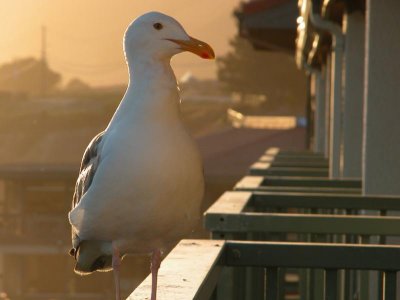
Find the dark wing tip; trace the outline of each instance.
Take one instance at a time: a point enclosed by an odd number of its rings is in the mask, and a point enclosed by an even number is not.
[[[75,257],[75,252],[76,252],[75,248],[71,248],[69,252],[69,255]]]

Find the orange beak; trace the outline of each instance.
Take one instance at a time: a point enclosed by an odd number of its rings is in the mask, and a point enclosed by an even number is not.
[[[215,58],[215,54],[211,46],[204,42],[199,40],[192,37],[191,36],[189,40],[185,40],[167,39],[179,45],[182,50],[191,52],[205,59],[213,59]]]

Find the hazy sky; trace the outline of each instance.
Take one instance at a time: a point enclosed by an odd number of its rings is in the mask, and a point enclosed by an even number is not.
[[[181,22],[189,34],[205,41],[212,45],[217,56],[225,53],[229,47],[227,42],[237,32],[236,21],[232,16],[232,11],[239,4],[238,0],[111,0],[0,0],[0,63],[6,62],[16,58],[31,56],[39,57],[41,49],[41,25],[45,25],[47,29],[47,55],[50,66],[63,74],[64,78],[79,77],[94,85],[109,85],[127,82],[127,74],[122,51],[122,38],[127,25],[137,16],[148,11],[157,10],[173,16]],[[215,76],[215,62],[200,59],[192,54],[186,53],[175,57],[173,62],[178,78],[188,71],[202,78]]]

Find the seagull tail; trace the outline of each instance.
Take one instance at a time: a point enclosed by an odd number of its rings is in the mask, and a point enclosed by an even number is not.
[[[104,252],[106,242],[102,241],[81,241],[75,255],[76,262],[74,270],[76,274],[83,275],[87,275],[95,271],[100,271],[104,272],[112,270],[112,254]]]

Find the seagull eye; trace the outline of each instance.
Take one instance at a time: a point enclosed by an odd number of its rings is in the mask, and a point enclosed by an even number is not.
[[[153,27],[157,30],[161,30],[163,27],[164,26],[160,23],[157,23],[153,24]]]

